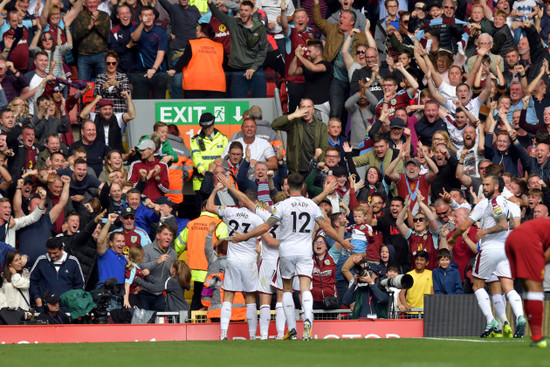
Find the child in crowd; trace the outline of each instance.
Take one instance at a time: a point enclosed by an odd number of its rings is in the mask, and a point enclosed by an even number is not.
[[[136,277],[142,279],[150,274],[148,269],[141,269],[140,266],[144,258],[144,249],[140,246],[134,246],[129,249],[128,260],[125,273],[125,283],[124,306],[126,308],[130,308],[134,306],[140,307],[136,291],[137,285],[135,281]]]
[[[364,258],[366,258],[368,243],[371,242],[373,234],[371,225],[366,224],[367,208],[363,206],[357,206],[353,211],[354,220],[356,224],[347,227],[346,232],[351,233],[351,244],[354,246],[353,253],[360,255]],[[352,255],[346,261],[342,267],[342,273],[346,278],[348,282],[353,281],[353,276],[349,270],[355,265]]]
[[[433,286],[435,294],[462,294],[463,292],[460,274],[455,263],[451,263],[451,255],[449,249],[438,249],[437,256],[439,267],[433,270]]]
[[[399,292],[400,310],[410,313],[413,308],[424,308],[424,294],[434,294],[432,271],[425,268],[429,262],[429,256],[428,252],[421,250],[416,253],[415,258],[415,268],[407,273],[413,277],[414,281],[413,285],[409,290],[403,289]]]

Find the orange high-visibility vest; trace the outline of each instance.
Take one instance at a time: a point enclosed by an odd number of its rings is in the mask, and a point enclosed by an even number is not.
[[[208,263],[206,258],[204,249],[206,236],[209,228],[209,224],[213,222],[217,225],[221,222],[221,219],[208,216],[201,216],[187,223],[188,234],[187,237],[187,241],[188,263],[191,270],[197,270],[208,271]],[[218,240],[214,232],[213,239],[214,245]]]
[[[183,69],[182,90],[201,90],[226,92],[226,83],[225,74],[223,68],[224,49],[222,44],[211,40],[207,38],[201,38],[188,41],[192,52],[192,56],[189,62]]]
[[[183,200],[183,178],[184,170],[186,170],[185,166],[190,162],[191,169],[192,167],[192,161],[185,157],[180,156],[177,163],[173,163],[168,167],[169,185],[169,191],[165,194],[173,203],[180,204]],[[187,180],[188,180],[193,176],[190,175]]]

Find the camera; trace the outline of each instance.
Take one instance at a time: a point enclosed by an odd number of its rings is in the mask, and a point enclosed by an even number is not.
[[[412,276],[408,274],[403,274],[390,278],[388,278],[381,280],[380,285],[387,288],[391,287],[399,289],[409,289],[413,286],[414,280]]]
[[[372,276],[373,271],[370,268],[370,266],[367,260],[361,260],[361,261],[354,265],[353,268],[354,274],[356,274],[360,277],[366,276],[368,275]]]
[[[101,283],[99,288],[91,293],[94,301],[97,305],[96,309],[93,311],[94,317],[94,323],[99,324],[109,324],[109,314],[108,310],[111,304],[111,299],[119,299],[124,296],[125,292],[123,284],[118,284],[118,279],[113,277],[106,280],[105,282]]]

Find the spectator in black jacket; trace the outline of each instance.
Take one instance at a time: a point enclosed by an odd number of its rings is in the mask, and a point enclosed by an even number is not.
[[[53,237],[46,242],[47,253],[39,257],[31,270],[31,279],[30,292],[31,300],[34,300],[37,307],[41,308],[43,305],[41,296],[50,290],[56,294],[62,294],[67,291],[73,289],[84,289],[84,280],[81,267],[77,258],[65,252],[64,247],[63,239],[59,237]]]

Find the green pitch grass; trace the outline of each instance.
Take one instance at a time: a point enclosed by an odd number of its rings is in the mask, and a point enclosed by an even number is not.
[[[126,343],[54,344],[18,345],[0,345],[0,362],[2,366],[17,367],[41,366],[72,367],[101,366],[145,366],[149,367],[186,366],[215,367],[238,366],[274,366],[289,367],[300,366],[315,367],[319,366],[336,367],[350,366],[373,367],[408,367],[429,366],[446,367],[457,366],[464,367],[481,366],[485,367],[550,366],[550,349],[529,348],[529,339],[521,340],[503,340],[451,338],[447,339],[363,339],[359,340],[267,341],[152,342]]]

